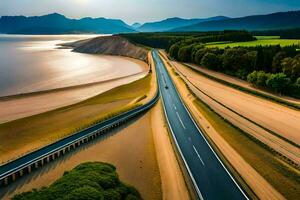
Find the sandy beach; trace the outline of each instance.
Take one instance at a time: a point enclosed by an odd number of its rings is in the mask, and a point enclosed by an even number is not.
[[[62,176],[64,172],[70,170],[81,163],[91,161],[98,161],[111,163],[116,166],[121,180],[136,187],[140,192],[145,200],[160,200],[161,198],[160,176],[156,158],[151,128],[151,115],[149,113],[133,121],[117,130],[81,147],[75,151],[62,157],[43,168],[38,170],[18,181],[14,184],[0,191],[0,198],[7,199],[18,193],[30,190],[34,188],[38,188],[49,185]]]

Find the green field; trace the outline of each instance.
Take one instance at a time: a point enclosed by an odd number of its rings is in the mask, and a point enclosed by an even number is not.
[[[254,41],[244,42],[218,42],[208,43],[207,42],[206,47],[213,48],[219,48],[223,49],[227,47],[232,47],[230,48],[236,47],[240,47],[238,46],[245,47],[258,46],[260,45],[265,46],[274,45],[287,46],[296,45],[300,45],[300,40],[294,39],[279,39],[279,37],[277,36],[257,36],[255,37],[259,40]]]
[[[280,39],[280,36],[255,36],[256,39],[261,40],[266,40],[269,39],[267,40],[274,39]]]

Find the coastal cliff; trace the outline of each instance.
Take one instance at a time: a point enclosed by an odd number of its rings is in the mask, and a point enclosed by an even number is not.
[[[76,52],[82,53],[99,54],[111,55],[124,56],[129,57],[145,61],[147,62],[147,56],[148,52],[146,49],[133,44],[126,39],[122,37],[118,36],[107,36],[103,37],[99,37],[91,39],[79,41],[71,43],[63,44],[63,46],[73,48],[73,51]]]

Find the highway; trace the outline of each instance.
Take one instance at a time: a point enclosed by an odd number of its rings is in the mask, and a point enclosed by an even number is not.
[[[71,135],[58,141],[27,154],[17,159],[0,166],[0,190],[4,180],[4,179],[20,172],[20,170],[26,169],[28,166],[32,166],[36,163],[41,161],[53,154],[59,152],[63,149],[70,146],[75,143],[83,140],[84,139],[88,138],[97,133],[104,134],[108,131],[115,127],[119,126],[132,118],[137,116],[145,112],[155,105],[159,98],[159,92],[149,102],[145,104],[127,112],[123,113],[105,121],[99,123],[95,125]]]
[[[166,117],[178,150],[180,154],[194,186],[199,199],[212,200],[224,199],[237,200],[249,199],[247,197],[226,169],[205,138],[190,115],[180,97],[157,51],[152,52],[156,67],[156,71],[158,79],[159,88],[159,92],[149,103],[122,114],[83,130],[61,140],[30,153],[10,162],[0,166],[0,182],[3,182],[7,177],[11,177],[18,173],[22,170],[29,167],[63,149],[73,144],[98,133],[105,133],[105,131],[124,123],[131,118],[148,110],[156,103],[161,95]]]
[[[206,139],[202,132],[197,126],[184,104],[161,59],[159,56],[157,51],[153,51],[153,57],[155,62],[159,86],[164,109],[167,120],[178,150],[181,156],[189,174],[199,199],[212,200],[223,200],[227,199],[234,200],[239,200],[248,199],[248,198],[225,167]]]

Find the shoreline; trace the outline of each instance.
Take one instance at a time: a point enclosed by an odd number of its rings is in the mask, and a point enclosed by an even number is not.
[[[83,101],[103,93],[117,87],[122,85],[127,84],[140,79],[146,76],[149,70],[149,67],[147,63],[139,60],[130,58],[122,57],[123,59],[129,60],[137,64],[141,67],[142,71],[137,73],[126,76],[95,82],[85,84],[77,85],[61,88],[46,90],[3,97],[0,97],[0,124],[3,124],[12,121],[49,111]],[[105,56],[113,59],[116,57],[120,57],[122,56]],[[55,101],[51,101],[50,99],[55,99]]]

